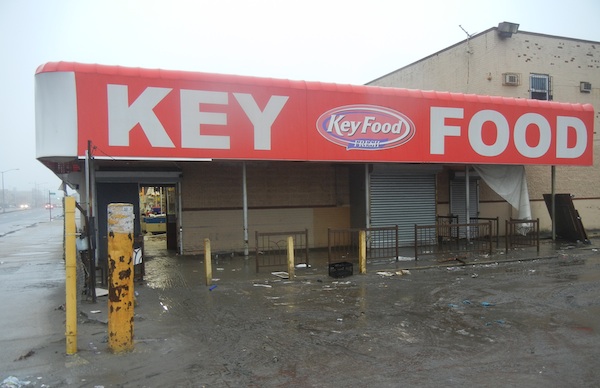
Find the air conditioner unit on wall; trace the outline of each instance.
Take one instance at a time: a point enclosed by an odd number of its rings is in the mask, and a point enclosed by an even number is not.
[[[520,85],[520,75],[516,73],[504,73],[503,76],[503,85],[512,86],[516,86]]]
[[[580,92],[586,93],[590,93],[592,89],[592,87],[591,83],[587,82],[580,82]]]

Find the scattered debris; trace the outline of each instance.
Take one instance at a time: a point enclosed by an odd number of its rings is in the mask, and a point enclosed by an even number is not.
[[[20,388],[30,386],[31,382],[29,381],[24,381],[20,380],[16,377],[12,376],[10,376],[5,379],[4,379],[0,385],[0,388]]]
[[[339,262],[335,263],[330,263],[328,267],[328,272],[329,276],[336,278],[348,277],[353,275],[353,264],[349,262]]]
[[[488,307],[495,306],[495,304],[487,301],[480,302],[480,304],[483,307]],[[462,301],[463,306],[464,305],[471,305],[474,303],[467,299],[466,299]],[[452,308],[457,308],[460,306],[458,305],[453,303],[449,303],[448,306]]]
[[[35,351],[31,350],[30,351],[23,355],[22,355],[15,360],[16,361],[21,361],[26,359],[30,357],[35,354]]]
[[[451,258],[443,259],[438,260],[439,263],[449,262],[456,261],[460,262],[462,265],[466,265],[467,264],[466,262],[467,258],[466,256],[462,256],[460,257],[455,257]]]
[[[485,323],[485,326],[490,326],[494,324],[492,323],[497,323],[499,325],[503,325],[507,322],[505,320],[499,319],[493,322],[489,322],[489,321]]]
[[[96,291],[96,296],[99,297],[107,296],[108,294],[108,290],[103,288],[98,288],[97,286]]]
[[[384,271],[376,272],[377,275],[388,277],[395,276],[401,276],[410,274],[410,271],[408,270],[399,270],[394,272],[388,271]]]
[[[272,288],[272,286],[268,284],[254,283],[253,286],[258,287]]]
[[[306,263],[300,263],[295,266],[297,268],[311,268],[311,265],[310,265]]]
[[[212,285],[209,287],[209,291],[212,291],[217,288],[217,285]]]
[[[98,347],[92,342],[90,342],[88,346],[89,346],[90,350],[97,351],[98,349]]]
[[[272,272],[271,274],[277,277],[284,279],[289,279],[289,275],[288,272],[280,271],[274,271],[276,272]]]
[[[415,261],[415,259],[414,257],[398,256],[396,259],[396,261]]]

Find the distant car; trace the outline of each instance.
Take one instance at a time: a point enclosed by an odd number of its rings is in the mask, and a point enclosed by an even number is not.
[[[29,209],[30,206],[27,204],[21,204],[20,207],[20,209]]]
[[[46,205],[45,203],[45,208],[48,209],[53,209],[54,207],[54,205],[49,203],[47,203]]]

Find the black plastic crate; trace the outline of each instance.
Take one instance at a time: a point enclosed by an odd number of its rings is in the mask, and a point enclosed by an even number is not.
[[[336,278],[341,278],[351,276],[353,275],[353,264],[349,262],[340,262],[334,263],[329,264],[329,276]]]

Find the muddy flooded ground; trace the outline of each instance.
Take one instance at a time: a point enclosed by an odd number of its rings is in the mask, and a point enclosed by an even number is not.
[[[327,269],[317,264],[311,268],[297,271],[297,278],[291,281],[264,273],[257,274],[252,260],[236,257],[217,260],[213,268],[214,286],[212,290],[204,284],[203,265],[198,258],[158,255],[147,259],[145,280],[136,284],[135,351],[115,356],[107,350],[106,327],[99,313],[81,321],[79,328],[79,353],[75,356],[65,356],[52,347],[38,350],[39,356],[67,361],[43,377],[47,386],[157,387],[295,387],[490,386],[599,386],[598,358],[600,353],[600,255],[594,247],[557,252],[554,257],[539,260],[421,269],[398,275],[396,268],[370,268],[367,274],[338,279],[327,276]],[[97,305],[82,305],[82,310],[106,309],[101,298]]]

